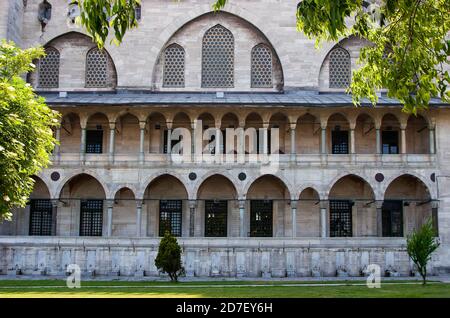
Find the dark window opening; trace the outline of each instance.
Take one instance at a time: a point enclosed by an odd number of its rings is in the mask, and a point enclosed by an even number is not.
[[[383,237],[403,237],[403,201],[395,200],[397,201],[384,201],[382,208],[382,233]]]
[[[101,154],[103,151],[102,147],[103,141],[103,130],[87,130],[86,133],[86,153],[97,154]]]
[[[352,202],[348,200],[330,200],[330,237],[352,237]]]
[[[166,154],[168,153],[168,132],[170,132],[166,129],[165,131],[164,129],[163,147],[163,153]],[[171,139],[171,144],[170,146],[171,150],[179,143],[181,142],[182,138],[182,136],[180,135],[178,140],[175,140]]]
[[[103,200],[81,200],[81,209],[80,232],[80,236],[102,236],[103,214]]]
[[[29,235],[49,236],[52,235],[52,207],[51,200],[47,199],[35,199],[30,201],[30,216]]]
[[[227,200],[214,201],[216,200],[205,200],[205,237],[227,237]]]
[[[348,131],[334,130],[336,131],[332,131],[332,154],[347,154],[349,153],[348,140]]]
[[[398,154],[399,152],[398,131],[383,131],[382,134],[382,153],[385,154]]]
[[[252,200],[251,202],[250,237],[273,237],[273,200]]]
[[[159,236],[164,236],[165,232],[168,231],[174,236],[180,237],[182,233],[181,234],[182,222],[182,200],[160,200],[160,213],[159,232]]]

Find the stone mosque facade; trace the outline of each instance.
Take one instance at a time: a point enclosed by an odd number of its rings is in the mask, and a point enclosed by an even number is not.
[[[65,275],[68,264],[77,264],[86,276],[161,276],[154,264],[160,238],[167,230],[176,236],[181,246],[186,276],[253,277],[364,276],[368,264],[379,264],[383,275],[415,276],[415,269],[406,252],[406,236],[431,217],[442,245],[433,256],[429,270],[433,274],[450,272],[450,106],[437,99],[431,101],[430,109],[413,116],[402,111],[402,104],[380,92],[378,104],[374,107],[366,100],[357,108],[345,92],[357,63],[360,48],[368,43],[356,38],[347,38],[315,48],[315,42],[296,30],[295,1],[231,1],[221,13],[211,12],[212,1],[190,0],[144,0],[137,12],[139,27],[128,32],[120,46],[108,43],[100,51],[83,29],[73,22],[79,9],[62,0],[5,0],[0,2],[0,37],[12,40],[24,48],[42,44],[48,55],[36,63],[36,71],[27,75],[27,80],[52,108],[61,113],[61,126],[54,131],[59,143],[53,152],[51,165],[36,176],[34,190],[26,207],[13,211],[13,219],[0,223],[0,275]],[[191,139],[191,147],[186,147],[186,140],[175,133],[180,128],[193,133],[212,131],[212,135],[203,140]],[[235,141],[238,149],[228,146],[228,140]],[[230,137],[232,131],[246,132]]]

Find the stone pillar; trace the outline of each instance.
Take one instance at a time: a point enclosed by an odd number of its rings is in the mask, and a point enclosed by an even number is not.
[[[429,131],[429,138],[430,146],[429,144],[430,154],[434,154],[436,153],[435,144],[435,130],[434,128],[430,128]]]
[[[290,135],[291,149],[290,154],[291,152],[291,160],[294,161],[295,161],[296,153],[296,125],[295,123],[291,123],[290,126]]]
[[[382,211],[383,201],[376,201],[376,223],[377,235],[378,237],[382,237],[383,236],[382,225]]]
[[[145,159],[144,145],[145,141],[145,133],[146,123],[145,121],[141,121],[139,122],[140,128],[140,135],[139,154],[139,160],[140,164],[143,164]]]
[[[298,201],[296,200],[291,200],[290,204],[291,204],[292,222],[292,237],[297,237],[297,205]]]
[[[57,127],[55,131],[55,138],[57,142],[55,145],[54,150],[54,155],[55,161],[59,163],[60,159],[60,150],[61,132],[61,128],[59,127]]]
[[[52,236],[57,236],[57,219],[58,205],[58,201],[57,199],[53,199],[51,200],[52,206]]]
[[[263,123],[262,132],[263,136],[262,137],[262,153],[266,155],[269,154],[269,144],[268,135],[269,123]]]
[[[320,221],[321,237],[324,238],[328,237],[327,224],[327,215],[328,205],[328,201],[320,201]]]
[[[115,130],[116,126],[115,122],[111,123],[110,121],[109,125],[110,131],[109,150],[109,162],[112,163],[114,162],[114,155],[115,137]]]
[[[402,154],[406,154],[406,126],[402,125],[401,128],[401,149],[400,153]]]
[[[321,129],[321,154],[327,154],[327,140],[326,136],[327,134],[326,127],[322,126]]]
[[[238,158],[238,162],[241,163],[245,163],[245,123],[240,123],[239,129],[240,127],[239,136],[239,141]]]
[[[195,220],[196,202],[197,204],[196,200],[189,200],[189,208],[190,212],[189,217],[189,237],[194,237],[195,235]]]
[[[217,159],[220,159],[221,157],[221,129],[220,125],[216,125],[215,138],[215,154]]]
[[[141,237],[141,232],[142,214],[142,200],[137,200],[136,204],[136,237]]]
[[[349,135],[350,141],[350,154],[355,154],[356,152],[355,134],[355,127],[351,127],[350,130],[350,137]]]
[[[171,153],[171,135],[172,129],[170,128],[168,128],[167,135],[167,154],[170,155]]]
[[[111,237],[112,235],[112,228],[113,214],[113,210],[114,200],[108,200],[106,201],[107,207],[107,228],[106,235],[107,237]]]
[[[246,200],[239,200],[239,221],[240,237],[247,237],[245,230],[245,210]]]
[[[195,152],[196,150],[196,136],[197,120],[193,120],[195,121],[191,122],[191,161],[194,162],[195,162],[197,157]],[[200,127],[200,130],[203,131],[203,127]],[[202,149],[201,146],[200,149]]]
[[[80,151],[80,160],[82,164],[85,162],[86,146],[86,127],[81,127],[81,134]]]
[[[376,152],[377,154],[381,154],[382,152],[382,145],[381,134],[381,130],[380,128],[376,128]]]

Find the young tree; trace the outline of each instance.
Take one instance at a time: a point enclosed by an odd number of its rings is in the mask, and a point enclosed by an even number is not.
[[[181,264],[181,249],[178,243],[176,238],[167,231],[166,232],[160,243],[157,256],[155,260],[155,266],[163,272],[167,273],[172,281],[177,282],[179,274],[184,270]]]
[[[33,188],[34,180],[30,177],[37,174],[43,168],[47,166],[50,160],[50,155],[56,142],[53,136],[52,128],[58,125],[58,113],[52,110],[44,103],[44,99],[36,95],[32,87],[23,80],[22,75],[34,69],[33,60],[43,57],[45,54],[43,48],[32,48],[24,50],[20,49],[12,42],[3,41],[0,46],[0,219],[11,219],[11,209],[16,206],[25,206]]]
[[[431,254],[438,248],[440,244],[435,236],[436,232],[433,226],[432,219],[430,218],[417,230],[413,231],[413,233],[407,237],[407,251],[409,256],[414,263],[417,267],[418,271],[422,278],[423,285],[427,284],[426,283],[427,269],[426,267],[431,258]]]

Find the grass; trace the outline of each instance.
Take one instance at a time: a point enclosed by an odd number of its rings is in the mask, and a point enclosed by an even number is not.
[[[431,282],[425,286],[421,285],[419,281],[391,281],[383,282],[380,289],[370,289],[365,286],[365,281],[318,281],[312,282],[286,281],[216,281],[200,282],[202,281],[173,283],[167,282],[127,281],[83,281],[80,289],[70,289],[66,287],[65,280],[0,280],[0,298],[51,298],[55,297],[86,298],[124,297],[139,298],[145,297],[168,298],[202,298],[206,297],[217,298],[239,298],[243,297],[256,298],[341,298],[352,298],[356,297],[369,298],[434,298],[441,297],[450,298],[450,284]]]

